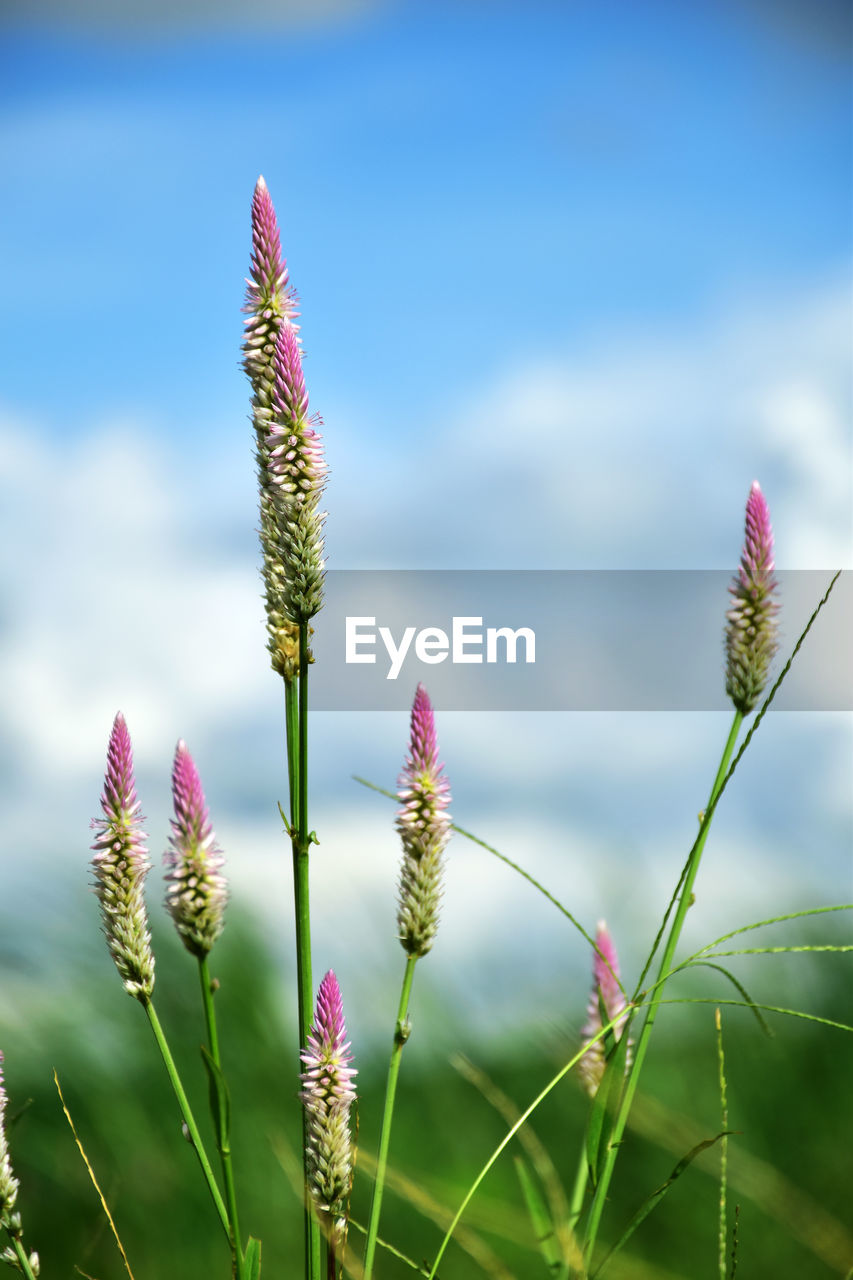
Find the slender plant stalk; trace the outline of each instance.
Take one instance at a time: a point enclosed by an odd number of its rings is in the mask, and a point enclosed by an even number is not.
[[[229,1136],[226,1134],[220,1150],[226,1205],[230,1226],[232,1250],[236,1280],[243,1280],[245,1271],[243,1251],[239,1227],[237,1203]],[[209,1050],[217,1070],[221,1073],[222,1069],[212,986],[207,956],[198,957],[198,963]]]
[[[197,1126],[164,1033],[152,1002],[148,1000],[143,1003],[175,1095],[221,1223],[231,1246],[231,1230],[227,1211],[213,1173]]]
[[[589,1169],[586,1151],[586,1143],[582,1141],[569,1214],[569,1227],[572,1234],[576,1239],[577,1228],[582,1212],[588,1179]]]
[[[21,1236],[17,1235],[10,1235],[10,1239],[21,1271],[28,1280],[37,1280],[31,1268],[26,1250],[24,1248]]]
[[[712,807],[726,775],[743,718],[741,711],[736,710],[711,792],[701,831],[693,849],[675,915],[666,944],[649,1006],[637,1043],[633,1064],[625,1085],[610,1141],[604,1166],[591,1205],[585,1233],[585,1263],[589,1268],[617,1154],[627,1122],[652,1030],[663,994],[664,983],[671,970],[674,956],[691,901],[693,888],[713,815]]]
[[[726,1246],[727,1242],[727,1156],[728,1120],[727,1089],[720,1009],[716,1007],[715,1012],[721,1104],[721,1119],[722,1133],[720,1149],[721,1172],[720,1181],[719,1229],[718,1248],[718,1265],[720,1280],[726,1280],[727,1272]]]
[[[292,841],[297,962],[298,1008],[300,1051],[307,1047],[313,1004],[313,991],[310,928],[308,794],[308,626],[307,621],[299,626],[299,665],[298,688],[293,680],[285,683],[289,782],[291,793],[291,835]],[[308,1184],[308,1119],[303,1109],[304,1206],[306,1254],[309,1280],[323,1280],[323,1237],[312,1207]]]
[[[407,955],[406,965],[403,981],[388,1074],[372,1203],[369,1221],[364,1263],[363,1280],[371,1280],[376,1246],[389,1147],[394,1104],[402,1051],[407,1039],[406,1023],[417,955]]]

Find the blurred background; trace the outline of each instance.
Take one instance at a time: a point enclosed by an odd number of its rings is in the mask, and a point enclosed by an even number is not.
[[[851,17],[845,1],[392,3],[370,0],[126,0],[5,0],[0,11],[0,244],[2,251],[0,734],[0,1035],[13,1111],[31,1099],[12,1135],[25,1219],[45,1274],[119,1275],[118,1261],[52,1088],[54,1066],[114,1210],[138,1277],[222,1275],[224,1263],[142,1021],[107,959],[86,870],[110,724],[119,707],[128,719],[155,864],[168,837],[170,763],[178,736],[193,750],[228,863],[233,909],[216,957],[247,1198],[243,1223],[265,1239],[269,1275],[298,1273],[299,1220],[286,1171],[297,1131],[289,855],[275,805],[284,792],[282,689],[267,664],[259,586],[254,468],[240,342],[252,189],[262,171],[276,205],[292,280],[300,294],[310,407],[322,414],[329,462],[328,565],[338,569],[734,569],[741,549],[744,499],[757,477],[771,505],[779,567],[830,572],[853,563],[851,401]],[[606,916],[632,984],[695,832],[728,728],[729,713],[461,713],[439,707],[439,733],[458,822],[522,864],[591,929]],[[452,1208],[503,1132],[501,1120],[449,1061],[465,1051],[523,1108],[576,1048],[589,986],[589,947],[552,906],[485,851],[457,837],[450,850],[443,922],[434,951],[418,972],[392,1161],[417,1187],[391,1199],[384,1233],[414,1259],[435,1256],[442,1206]],[[843,1032],[777,1017],[769,1042],[744,1010],[727,1013],[733,1184],[745,1274],[823,1278],[853,1267],[853,1230],[838,1136],[850,1122],[851,1049]],[[397,713],[317,713],[311,727],[314,965],[338,972],[364,1087],[361,1121],[367,1171],[403,957],[393,938],[398,850],[391,803],[352,782],[355,773],[392,788],[406,747],[408,689]],[[750,921],[853,897],[853,728],[849,712],[772,712],[717,812],[686,937],[698,945]],[[632,1135],[605,1228],[608,1238],[688,1148],[720,1128],[711,1004],[669,1013],[643,1076],[646,1131]],[[644,1278],[715,1275],[716,1155],[690,1171],[635,1238],[622,1274]],[[444,1276],[542,1274],[508,1153],[471,1211],[478,1244],[450,1251]],[[849,969],[834,957],[753,957],[737,970],[757,999],[851,1022]],[[172,945],[155,868],[149,881],[161,1011],[193,1076],[200,1035],[191,962]],[[571,1182],[583,1128],[583,1099],[568,1081],[540,1117],[561,1177]],[[754,936],[768,942],[850,940],[839,915]],[[712,999],[730,994],[712,974],[680,991]],[[354,1202],[363,1219],[369,1181],[358,1177]]]

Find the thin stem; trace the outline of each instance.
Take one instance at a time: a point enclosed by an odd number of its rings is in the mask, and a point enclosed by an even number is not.
[[[37,1280],[29,1263],[29,1258],[23,1244],[21,1235],[9,1233],[12,1246],[18,1261],[19,1267],[27,1280]]]
[[[589,1168],[586,1151],[586,1144],[582,1141],[569,1214],[569,1227],[573,1238],[576,1238],[577,1225],[581,1216],[588,1180]]]
[[[300,1050],[306,1047],[310,1029],[313,1001],[310,925],[308,791],[308,625],[306,621],[299,626],[299,662],[298,693],[291,682],[286,682],[286,715],[288,750],[288,771],[291,794],[291,822],[297,962],[298,1012]],[[309,1136],[307,1115],[303,1108],[303,1151],[306,1260],[309,1280],[322,1280],[322,1235],[311,1206],[308,1179]]]
[[[230,1244],[231,1240],[230,1226],[226,1209],[207,1156],[196,1123],[159,1019],[153,1005],[150,1000],[143,1003],[190,1138],[194,1147],[218,1215]]]
[[[408,955],[403,980],[388,1074],[377,1164],[364,1260],[363,1280],[371,1280],[386,1171],[394,1104],[402,1050],[408,1038],[407,1018],[409,1002],[417,956]]]
[[[298,766],[297,747],[299,734],[298,727],[298,699],[296,682],[292,679],[285,682],[286,743],[288,767],[289,811],[292,826],[296,824],[297,784],[297,772]]]
[[[226,1204],[230,1227],[232,1251],[236,1280],[244,1280],[244,1258],[239,1228],[237,1204],[229,1134],[223,1133],[218,1143],[224,1183]],[[208,958],[199,956],[199,971],[209,1050],[217,1071],[221,1074],[222,1070],[217,1026],[213,995],[214,990],[209,971]],[[215,1114],[213,1118],[218,1135],[220,1128],[218,1118]]]
[[[741,712],[736,712],[729,733],[710,795],[700,831],[691,853],[676,911],[661,961],[657,980],[635,1050],[633,1064],[625,1086],[609,1143],[605,1163],[594,1194],[586,1227],[585,1260],[589,1268],[615,1162],[637,1086],[651,1033],[663,995],[663,986],[670,973],[674,956],[691,901],[693,888],[710,826],[716,799],[726,775],[743,718]]]

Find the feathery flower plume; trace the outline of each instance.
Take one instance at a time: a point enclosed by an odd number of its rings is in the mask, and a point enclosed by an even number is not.
[[[726,692],[739,712],[745,716],[754,708],[766,684],[769,667],[778,646],[776,639],[778,604],[773,596],[777,586],[774,576],[773,537],[767,503],[757,481],[751,487],[746,506],[745,540],[739,571],[729,589],[734,601],[728,613],[725,637],[726,661]]]
[[[314,1023],[301,1056],[304,1067],[301,1077],[304,1088],[300,1095],[309,1119],[309,1184],[318,1208],[328,1221],[334,1244],[340,1243],[345,1236],[349,1196],[353,1173],[353,1159],[350,1131],[350,1109],[356,1094],[353,1078],[357,1073],[350,1065],[352,1057],[346,1031],[341,994],[335,974],[330,970],[323,979],[318,991]]]
[[[620,1038],[627,1015],[627,1003],[618,981],[620,975],[616,950],[606,924],[603,920],[598,923],[595,940],[596,948],[593,959],[593,986],[587,1009],[587,1020],[581,1032],[584,1047],[602,1028],[601,1007],[603,1003],[608,1021],[619,1018],[613,1029],[615,1040]],[[580,1060],[578,1070],[585,1087],[591,1097],[596,1094],[605,1070],[605,1052],[604,1039],[600,1039],[591,1046]],[[630,1043],[628,1060],[630,1062]]]
[[[5,1116],[7,1104],[7,1096],[5,1091],[3,1073],[3,1055],[0,1051],[0,1221],[4,1226],[8,1223],[10,1214],[16,1202],[19,1184],[13,1173],[8,1147]]]
[[[289,682],[299,674],[298,626],[312,618],[322,605],[323,550],[322,527],[324,516],[316,507],[326,474],[318,433],[307,419],[307,397],[302,373],[295,298],[281,251],[278,223],[266,183],[260,177],[252,202],[252,262],[245,303],[244,365],[253,387],[252,405],[260,495],[260,535],[269,650],[273,668]]]
[[[319,503],[327,478],[327,469],[322,450],[322,438],[316,428],[319,418],[307,418],[308,398],[303,376],[300,350],[291,326],[283,322],[279,332],[274,361],[275,380],[272,396],[272,419],[265,445],[266,469],[266,496],[271,505],[275,522],[274,554],[280,567],[280,577],[275,577],[276,595],[274,613],[295,624],[306,623],[321,609],[324,569],[322,528],[326,513],[319,511]],[[282,639],[276,634],[273,641],[279,649]]]
[[[177,745],[172,776],[174,812],[169,848],[164,855],[166,874],[166,904],[187,950],[201,959],[207,955],[224,927],[224,914],[227,897],[226,882],[220,871],[225,861],[215,839],[198,771],[185,743],[182,739]]]
[[[283,320],[288,320],[296,330],[295,321],[299,314],[295,292],[290,286],[287,266],[281,252],[280,235],[274,207],[264,178],[260,175],[254,192],[252,204],[252,244],[251,273],[247,280],[247,291],[243,310],[246,314],[244,342],[245,367],[251,381],[259,410],[269,405],[272,385],[272,362],[279,329]]]
[[[150,867],[134,779],[131,741],[124,718],[120,712],[116,715],[109,743],[104,789],[100,802],[105,817],[93,820],[92,826],[98,833],[93,849],[94,887],[100,902],[103,929],[113,958],[128,993],[145,1003],[150,999],[154,984],[154,964],[143,889],[145,877]]]
[[[446,811],[451,799],[449,785],[439,761],[433,709],[424,685],[418,684],[412,709],[409,753],[398,781],[398,796],[402,805],[395,822],[404,848],[400,876],[397,922],[401,944],[409,955],[419,957],[430,951],[437,930],[444,862],[443,855],[450,836],[451,816]]]

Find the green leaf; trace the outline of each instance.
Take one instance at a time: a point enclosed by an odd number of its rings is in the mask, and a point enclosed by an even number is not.
[[[521,1156],[514,1156],[514,1163],[531,1220],[537,1245],[550,1271],[556,1272],[561,1263],[561,1257],[552,1222],[543,1197],[537,1182]]]
[[[201,1045],[201,1052],[204,1064],[208,1074],[210,1107],[213,1120],[218,1151],[222,1154],[229,1152],[230,1118],[230,1097],[225,1077],[205,1045]]]
[[[630,1018],[623,1027],[619,1039],[614,1043],[612,1027],[607,1031],[604,1038],[606,1061],[605,1073],[593,1100],[587,1127],[586,1150],[591,1183],[595,1187],[604,1164],[624,1083],[629,1039]],[[603,1021],[609,1021],[605,1010]]]
[[[257,1239],[250,1236],[248,1242],[245,1253],[245,1268],[246,1280],[259,1280],[261,1272],[261,1242]]]
[[[677,1164],[667,1180],[646,1199],[630,1220],[625,1230],[603,1260],[601,1264],[593,1274],[592,1280],[596,1280],[612,1257],[621,1249],[643,1221],[648,1216],[694,1159],[705,1150],[711,1147],[723,1138],[737,1131],[724,1130],[711,1138],[703,1141],[690,1150]]]

